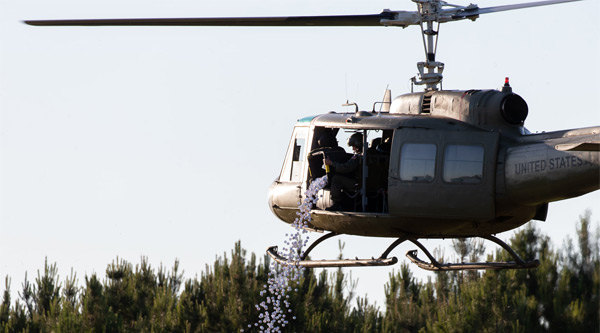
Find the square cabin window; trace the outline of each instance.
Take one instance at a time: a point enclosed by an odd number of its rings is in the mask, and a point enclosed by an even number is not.
[[[435,144],[423,143],[406,143],[401,148],[400,171],[400,178],[402,181],[423,183],[428,183],[434,181],[435,171],[436,152],[437,150]]]
[[[469,184],[476,184],[480,183],[482,179],[484,155],[484,147],[477,145],[449,145],[445,148],[444,159],[443,180],[448,183]]]

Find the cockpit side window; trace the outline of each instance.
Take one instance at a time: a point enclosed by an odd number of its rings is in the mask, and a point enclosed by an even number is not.
[[[428,183],[433,181],[435,176],[435,168],[437,148],[435,144],[429,143],[404,143],[401,149],[400,164],[399,168],[400,172],[400,179],[407,182]]]
[[[295,129],[292,138],[286,157],[286,158],[279,181],[292,182],[302,182],[302,174],[305,158],[305,152],[307,140],[308,128],[301,127]]]
[[[306,143],[306,138],[299,137],[295,137],[292,160],[291,177],[291,182],[301,182],[301,177],[302,170],[304,160],[303,160]]]

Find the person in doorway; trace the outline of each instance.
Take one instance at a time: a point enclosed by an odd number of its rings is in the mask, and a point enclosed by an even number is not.
[[[315,179],[325,175],[325,170],[323,169],[324,157],[327,157],[334,161],[346,161],[346,152],[343,148],[338,146],[338,142],[331,130],[327,130],[319,136],[316,143],[317,147],[310,152],[308,156],[310,179],[311,183]]]
[[[348,138],[348,146],[352,147],[354,154],[350,159],[342,163],[336,162],[326,157],[324,163],[335,168],[336,172],[331,181],[331,186],[330,195],[333,202],[333,205],[326,210],[335,211],[344,210],[343,199],[344,192],[357,190],[360,174],[359,176],[360,166],[362,163],[363,137],[362,133],[355,133]]]

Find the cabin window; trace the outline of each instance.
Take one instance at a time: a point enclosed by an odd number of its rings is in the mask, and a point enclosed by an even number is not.
[[[435,175],[435,165],[437,148],[436,148],[435,144],[423,143],[406,143],[401,147],[400,172],[400,179],[403,181],[424,183],[433,182]]]
[[[481,182],[483,173],[484,147],[477,145],[449,145],[445,147],[444,158],[443,180],[448,183],[473,184],[477,184]]]
[[[280,179],[281,181],[302,182],[302,177],[301,179],[304,163],[304,158],[306,146],[307,128],[300,128],[295,130],[291,143],[288,149],[288,151]]]

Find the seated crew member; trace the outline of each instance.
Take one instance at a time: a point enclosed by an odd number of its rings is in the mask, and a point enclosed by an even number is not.
[[[319,136],[317,143],[317,148],[312,150],[309,154],[308,157],[310,176],[311,180],[321,177],[325,175],[325,171],[323,168],[323,162],[326,156],[335,161],[341,161],[346,159],[346,153],[344,149],[338,145],[338,141],[330,130],[328,130]]]
[[[389,154],[391,149],[391,144],[392,138],[390,137],[385,137],[387,138],[383,139],[383,142],[379,144],[376,148],[376,151],[380,153]]]
[[[331,211],[344,210],[343,201],[343,191],[355,190],[358,183],[359,174],[358,176],[359,167],[362,162],[363,134],[359,133],[355,133],[348,138],[348,144],[353,150],[354,154],[348,161],[341,163],[333,161],[327,157],[323,163],[335,167],[336,172],[331,181],[331,186],[330,195],[334,205],[326,209]]]
[[[382,138],[380,137],[376,138],[374,138],[371,142],[369,146],[368,153],[368,155],[376,154],[377,152],[377,148],[382,142]]]

